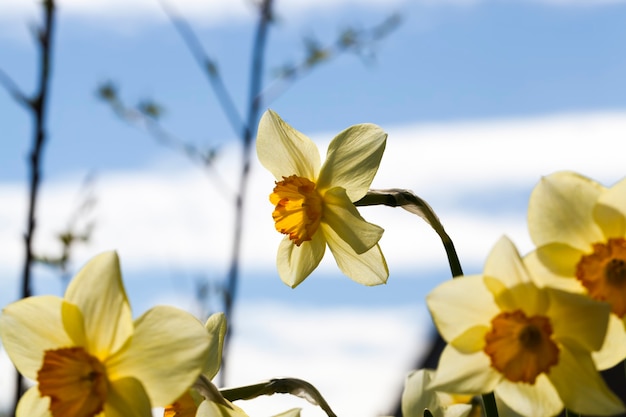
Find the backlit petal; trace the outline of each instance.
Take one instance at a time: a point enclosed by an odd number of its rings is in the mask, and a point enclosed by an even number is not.
[[[432,379],[434,372],[430,370],[421,369],[421,370],[411,372],[406,378],[402,396],[401,407],[403,416],[422,416],[425,408],[430,410],[434,417],[443,417],[443,413],[439,399],[435,392],[428,390],[427,387]]]
[[[608,327],[602,347],[597,351],[591,354],[597,369],[602,370],[611,368],[623,360],[626,355],[624,347],[626,346],[626,331],[624,327],[624,322],[614,314],[610,314]]]
[[[606,238],[622,237],[626,235],[626,179],[623,179],[599,196],[598,203],[594,208],[593,215],[595,221],[602,229]]]
[[[312,240],[303,243],[298,247],[286,236],[280,243],[277,255],[277,269],[280,277],[283,282],[293,289],[306,279],[319,264],[323,257],[326,245],[326,241],[323,234],[318,232],[314,234]]]
[[[568,245],[560,243],[555,243],[542,246],[531,252],[524,257],[524,263],[536,282],[541,286],[549,286],[567,291],[576,292],[583,292],[584,288],[580,282],[575,279],[575,273],[576,265],[584,253]]]
[[[227,328],[226,315],[220,312],[211,315],[205,324],[205,328],[208,332],[210,336],[210,340],[208,358],[202,372],[210,381],[215,377],[219,370],[221,365],[223,344]]]
[[[603,241],[603,232],[593,220],[593,209],[599,197],[606,189],[595,181],[572,172],[557,172],[541,179],[539,183],[531,193],[528,211],[528,224],[531,237],[536,246],[540,246],[555,242],[566,242],[571,246],[582,251],[588,251],[593,242]]]
[[[595,301],[585,295],[572,293],[550,288],[544,288],[550,298],[550,307],[547,315],[551,318],[554,338],[558,341],[567,339],[584,350],[593,351],[600,349],[603,343],[607,329],[610,311],[610,307],[608,303]]]
[[[377,171],[385,148],[387,135],[380,127],[372,124],[362,124],[349,127],[337,135],[330,143],[325,161],[322,167],[317,184],[320,191],[336,187],[345,188],[351,201],[357,201],[366,194]]]
[[[19,371],[27,378],[35,380],[42,363],[45,350],[68,346],[72,346],[73,342],[64,329],[61,315],[63,300],[55,296],[37,296],[23,299],[7,306],[3,309],[3,313],[0,317],[0,332],[3,346],[11,360]]]
[[[497,279],[509,288],[521,283],[531,282],[531,278],[522,262],[517,249],[508,237],[502,236],[491,250],[486,261],[483,274],[484,276],[493,277]]]
[[[510,408],[521,415],[532,417],[537,416],[556,416],[563,408],[563,404],[556,390],[547,377],[543,373],[537,377],[535,384],[519,383],[512,382],[505,379],[495,388],[494,393]]]
[[[152,417],[151,403],[141,383],[136,378],[128,377],[113,381],[110,383],[104,412],[107,417]]]
[[[477,275],[462,277],[446,281],[435,288],[426,298],[426,302],[435,323],[442,337],[447,341],[453,340],[469,329],[478,325],[489,326],[492,318],[496,316],[499,312],[492,295],[484,284],[482,276]]]
[[[65,299],[78,307],[83,314],[87,345],[86,349],[93,355],[104,360],[108,355],[117,351],[133,332],[131,309],[122,283],[118,255],[113,251],[103,253],[93,258],[84,266],[70,283],[65,294]]]
[[[339,236],[332,228],[327,225],[322,223],[322,229],[327,241],[328,245],[340,270],[352,280],[366,286],[372,286],[386,283],[389,273],[386,261],[378,244],[362,254],[357,254],[348,243],[343,240]]]
[[[481,394],[491,392],[503,377],[495,370],[491,367],[489,357],[482,351],[470,354],[464,354],[459,352],[453,347],[449,345],[444,348],[441,355],[435,376],[429,385],[428,389],[456,394]]]
[[[198,320],[188,313],[170,306],[157,306],[148,311],[135,321],[135,333],[124,348],[105,362],[110,378],[114,380],[119,378],[133,376],[141,381],[153,406],[164,406],[173,402],[192,385],[205,365],[209,351],[210,335]]]
[[[231,404],[232,408],[227,407],[223,405],[208,400],[202,402],[199,407],[197,412],[196,417],[248,417],[246,413],[241,409],[235,405]]]
[[[595,368],[590,356],[586,353],[572,348],[564,347],[560,352],[558,364],[551,368],[548,377],[557,390],[566,408],[580,414],[599,416],[608,416],[622,413],[626,410],[618,397],[609,389]]]
[[[272,173],[277,180],[282,180],[283,176],[297,175],[312,180],[316,179],[319,172],[320,162],[320,156],[317,147],[311,139],[296,130],[284,121],[273,110],[267,110],[260,119],[256,144],[258,158],[262,165]]]
[[[356,208],[348,198],[344,189],[340,188],[334,188],[327,191],[324,195],[324,213],[322,221],[332,228],[341,239],[351,246],[354,252],[361,254],[372,248],[381,238],[384,230],[380,227],[364,220],[361,216]]]
[[[50,401],[50,397],[41,397],[37,386],[33,386],[26,391],[20,398],[16,412],[16,417],[51,417],[51,414],[49,410]]]

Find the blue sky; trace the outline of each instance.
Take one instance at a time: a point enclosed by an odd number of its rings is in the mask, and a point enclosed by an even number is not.
[[[373,186],[411,188],[433,205],[454,240],[467,273],[478,272],[489,249],[501,234],[508,234],[525,251],[532,247],[524,227],[527,196],[539,177],[558,169],[574,169],[608,184],[623,178],[623,158],[615,151],[626,133],[626,57],[624,53],[626,2],[562,1],[383,1],[277,2],[278,23],[269,34],[268,70],[303,58],[302,37],[314,36],[327,45],[345,26],[372,27],[399,10],[404,22],[374,48],[375,59],[366,61],[350,53],[340,56],[303,77],[269,105],[295,127],[313,138],[323,150],[333,135],[351,124],[372,121],[389,132],[387,150]],[[74,0],[60,1],[49,124],[50,139],[45,152],[38,248],[54,252],[53,236],[76,205],[84,175],[95,173],[96,225],[93,243],[76,251],[75,269],[100,250],[118,248],[134,311],[138,314],[158,302],[189,307],[192,282],[197,276],[220,277],[226,266],[229,210],[205,174],[179,155],[156,144],[146,133],[122,123],[94,96],[98,84],[112,79],[130,104],[149,97],[165,105],[164,126],[181,137],[199,144],[219,145],[223,153],[217,164],[228,179],[234,176],[236,138],[223,115],[204,76],[154,0],[92,2],[90,7]],[[280,236],[274,231],[266,201],[273,178],[255,164],[248,212],[237,338],[234,344],[232,381],[248,383],[280,373],[311,379],[342,415],[371,415],[387,412],[388,397],[398,389],[428,324],[422,301],[425,293],[448,275],[445,257],[435,234],[417,219],[398,209],[363,208],[363,217],[386,228],[382,244],[392,272],[388,286],[364,289],[338,273],[328,257],[318,271],[294,291],[282,284],[273,270],[274,255]],[[0,88],[0,272],[8,278],[2,281],[1,305],[13,300],[22,256],[21,239],[26,199],[26,156],[30,143],[30,117]],[[195,28],[207,51],[214,57],[240,110],[245,107],[253,16],[243,2],[185,1],[176,2]],[[36,59],[27,28],[36,18],[36,2],[12,0],[0,4],[0,68],[28,93],[34,89]],[[38,269],[36,291],[62,293],[61,284],[47,271]],[[371,403],[354,404],[367,381],[363,366],[373,374]],[[335,340],[349,322],[351,341]],[[305,416],[320,415],[307,408]],[[324,362],[333,370],[322,372]],[[271,406],[259,405],[262,414]],[[387,325],[394,332],[380,332]]]

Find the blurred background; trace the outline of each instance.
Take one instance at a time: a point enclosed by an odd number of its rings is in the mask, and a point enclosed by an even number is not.
[[[609,186],[624,176],[623,142],[626,132],[626,25],[626,2],[615,0],[274,0],[262,48],[258,44],[262,2],[247,0],[92,0],[58,0],[49,51],[51,56],[44,145],[39,153],[41,173],[32,239],[32,294],[62,294],[69,279],[91,256],[105,250],[116,249],[135,316],[158,303],[185,308],[202,319],[212,312],[229,309],[232,330],[222,382],[232,387],[280,376],[303,378],[316,386],[339,416],[375,416],[393,413],[406,375],[427,351],[433,327],[423,301],[427,292],[451,276],[443,247],[435,232],[419,218],[398,208],[361,207],[364,218],[386,229],[380,243],[391,271],[387,285],[365,288],[340,274],[329,252],[318,270],[296,289],[290,289],[276,276],[275,257],[281,235],[275,231],[268,199],[275,179],[257,163],[252,141],[259,116],[269,107],[318,144],[323,158],[328,142],[345,127],[364,122],[379,124],[390,136],[373,188],[408,188],[432,205],[455,244],[465,274],[478,273],[493,243],[506,233],[523,253],[533,248],[525,227],[528,195],[541,176],[559,170],[576,170]],[[37,95],[41,66],[35,34],[44,24],[42,3],[29,0],[3,0],[0,5],[0,300],[2,306],[19,298],[26,253],[23,237],[27,229],[34,122],[32,110],[20,100]],[[277,395],[239,404],[252,416],[271,416],[292,407],[303,407],[303,417],[324,416],[323,411],[297,398]],[[12,408],[14,384],[13,367],[1,352],[0,409]],[[245,198],[240,250],[233,249],[237,197]],[[239,181],[246,156],[251,162],[248,185],[242,189]],[[234,287],[232,261],[234,252],[238,267]],[[265,61],[254,61],[255,50]],[[252,73],[261,76],[254,85]]]

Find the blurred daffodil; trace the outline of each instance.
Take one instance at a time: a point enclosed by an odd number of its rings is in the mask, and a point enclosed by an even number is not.
[[[452,393],[479,394],[493,392],[515,412],[528,417],[557,415],[564,407],[580,414],[602,416],[619,414],[625,410],[623,404],[608,388],[597,371],[591,357],[591,352],[601,347],[608,323],[609,307],[607,303],[595,301],[583,295],[547,287],[537,287],[514,246],[507,238],[502,238],[495,246],[488,257],[483,274],[458,278],[442,284],[427,296],[428,307],[442,336],[448,343],[441,356],[435,376],[429,388]]]
[[[385,147],[387,135],[377,126],[372,124],[363,124],[352,126],[341,132],[331,141],[324,164],[320,168],[320,155],[316,146],[310,139],[287,124],[274,111],[268,110],[261,118],[258,131],[257,152],[259,160],[276,178],[276,185],[269,199],[275,207],[273,214],[276,229],[286,235],[279,247],[277,258],[278,271],[283,282],[292,287],[299,285],[319,264],[328,245],[341,271],[355,281],[365,285],[375,285],[385,283],[388,276],[387,264],[378,244],[384,229],[363,220],[353,203],[365,196],[377,171]]]
[[[465,396],[467,401],[462,403],[455,401],[454,397],[450,395],[432,390],[428,386],[434,375],[435,371],[428,369],[419,369],[421,370],[411,372],[406,378],[401,401],[402,416],[407,417],[423,417],[425,408],[429,410],[433,417],[468,417],[472,411],[472,405],[468,403],[472,396]]]
[[[152,417],[151,406],[162,406],[171,402],[187,389],[198,377],[206,360],[209,348],[209,339],[201,324],[193,316],[176,308],[162,306],[151,309],[133,322],[129,303],[122,283],[117,254],[108,251],[90,260],[69,284],[64,298],[52,296],[40,296],[23,299],[4,308],[0,321],[2,343],[13,363],[24,376],[37,382],[21,398],[17,410],[17,417],[77,417],[110,416]]]
[[[558,172],[543,178],[533,190],[529,201],[528,220],[530,235],[537,248],[524,259],[528,267],[548,285],[586,294],[593,299],[608,302],[611,306],[611,315],[607,337],[601,350],[593,355],[598,369],[607,369],[622,361],[626,356],[626,259],[626,179],[608,188],[588,178],[572,172]]]
[[[223,345],[227,327],[226,316],[222,313],[215,313],[209,317],[205,325],[206,330],[210,337],[209,354],[201,375],[192,388],[179,397],[176,401],[164,408],[164,417],[249,417],[243,410],[223,397],[219,390],[212,382],[221,367]],[[293,409],[274,417],[300,417],[300,409]]]

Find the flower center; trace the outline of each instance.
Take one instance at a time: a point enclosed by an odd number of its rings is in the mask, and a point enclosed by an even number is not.
[[[590,296],[594,299],[602,301],[607,301],[611,306],[611,311],[622,319],[626,314],[626,240],[622,238],[612,238],[606,243],[597,243],[593,245],[593,253],[582,256],[577,265],[576,272],[576,276],[587,290]]]
[[[270,196],[271,203],[275,205],[275,209],[272,215],[275,222],[276,229],[281,233],[289,235],[289,239],[292,240],[295,245],[299,246],[305,241],[310,241],[317,230],[319,226],[322,213],[322,198],[315,189],[315,183],[305,178],[293,175],[288,177],[283,177],[283,181],[277,182],[272,194]]]
[[[189,391],[187,391],[173,403],[165,407],[163,417],[195,417],[198,407],[195,402]]]
[[[50,397],[50,411],[53,417],[94,417],[103,411],[108,389],[108,382],[105,368],[98,359],[90,355],[81,347],[73,347],[45,351],[43,364],[37,375],[38,386],[41,395]]]
[[[502,312],[492,319],[492,327],[485,337],[486,344],[484,348],[485,353],[490,357],[492,367],[502,373],[504,377],[513,382],[523,382],[534,384],[538,375],[546,371],[558,362],[559,349],[551,337],[552,333],[552,328],[549,318],[540,315],[528,317],[521,309],[511,312]]]

